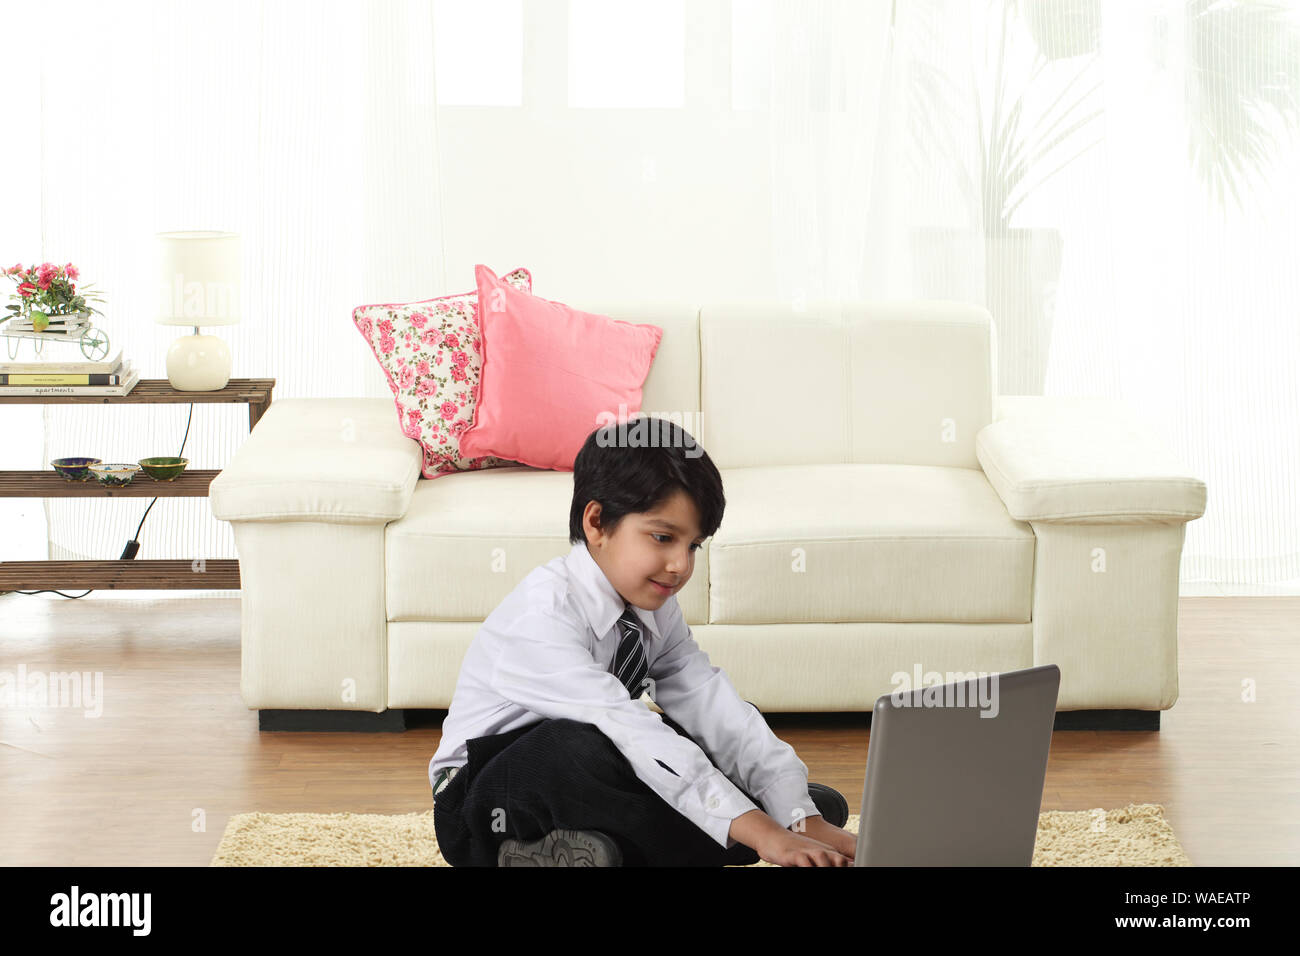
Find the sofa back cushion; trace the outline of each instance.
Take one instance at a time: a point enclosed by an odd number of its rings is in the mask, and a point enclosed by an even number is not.
[[[817,304],[798,311],[784,304],[708,305],[700,310],[701,409],[708,437],[699,439],[719,469],[789,464],[868,463],[934,465],[977,469],[975,434],[992,420],[996,346],[991,318],[985,309],[962,302],[925,301]]]

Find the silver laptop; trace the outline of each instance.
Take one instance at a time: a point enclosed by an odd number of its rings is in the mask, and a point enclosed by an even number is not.
[[[1057,665],[1043,666],[880,696],[873,709],[855,866],[1029,866],[1033,855],[1060,678]]]

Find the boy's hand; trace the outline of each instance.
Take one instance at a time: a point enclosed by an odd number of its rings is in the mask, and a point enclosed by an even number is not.
[[[779,835],[765,836],[754,849],[762,859],[779,866],[853,866],[852,858],[841,853],[829,845],[807,835],[781,830]]]
[[[732,823],[730,834],[732,838],[754,849],[763,860],[781,866],[852,866],[852,855],[847,856],[832,846],[807,833],[812,817],[804,821],[805,833],[796,833],[784,828],[775,820],[760,809],[754,809],[737,817]],[[836,839],[831,832],[838,829],[825,823],[826,836]]]
[[[858,835],[829,823],[821,814],[810,816],[803,820],[803,835],[825,844],[851,860],[855,858]],[[793,824],[791,828],[795,832],[799,832]]]

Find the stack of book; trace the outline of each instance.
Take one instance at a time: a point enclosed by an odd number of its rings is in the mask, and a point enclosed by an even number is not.
[[[120,351],[113,356],[102,361],[72,361],[66,362],[46,361],[26,362],[0,361],[0,395],[50,395],[73,394],[123,396],[130,393],[139,379],[139,373],[129,360],[122,360]]]

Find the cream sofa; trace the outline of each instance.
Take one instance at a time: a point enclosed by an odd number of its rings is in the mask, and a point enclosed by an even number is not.
[[[677,598],[701,648],[762,711],[870,711],[876,698],[899,687],[894,677],[999,672],[1055,662],[1061,670],[1057,727],[1154,729],[1178,696],[1177,598],[1185,523],[1204,514],[1206,488],[1124,404],[1107,400],[996,396],[996,332],[986,310],[949,301],[787,306],[744,304],[697,307],[573,303],[581,308],[666,330],[644,389],[643,411],[677,420],[699,439],[723,475],[727,506],[722,528],[698,551],[694,576]],[[566,552],[572,474],[517,466],[422,479],[420,448],[400,431],[394,404],[387,398],[290,398],[276,400],[209,490],[213,514],[233,524],[242,584],[242,697],[266,729],[403,729],[407,710],[448,708],[462,658],[480,622],[532,568]]]

